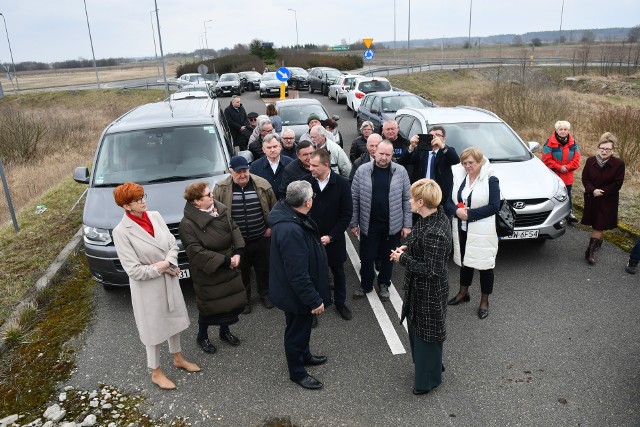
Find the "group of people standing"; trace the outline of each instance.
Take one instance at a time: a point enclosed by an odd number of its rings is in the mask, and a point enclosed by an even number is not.
[[[442,357],[447,306],[471,301],[469,290],[475,270],[479,270],[481,294],[477,315],[481,319],[488,318],[498,244],[494,217],[500,206],[500,185],[489,161],[477,147],[469,147],[459,154],[446,144],[446,129],[436,125],[429,130],[431,149],[417,148],[421,139],[417,135],[408,140],[399,134],[396,121],[386,121],[379,136],[368,121],[363,124],[361,141],[353,142],[349,158],[330,138],[316,117],[309,117],[309,136],[297,143],[294,159],[283,155],[285,137],[294,140],[293,130],[275,134],[272,119],[260,121],[253,144],[259,142],[263,155],[250,165],[243,156],[232,157],[228,177],[211,189],[206,181],[189,184],[184,191],[185,209],[178,231],[187,255],[199,313],[197,343],[207,354],[217,351],[208,334],[209,325],[218,325],[220,339],[236,347],[241,341],[229,330],[242,313],[251,313],[251,270],[255,273],[259,297],[266,309],[277,307],[285,313],[285,352],[290,380],[307,389],[322,389],[323,384],[307,372],[306,367],[327,363],[327,357],[311,353],[310,336],[320,314],[333,304],[344,321],[354,317],[347,304],[344,264],[347,258],[345,232],[349,228],[360,241],[360,287],[352,294],[354,299],[365,297],[374,289],[376,270],[380,301],[388,301],[393,263],[405,266],[403,317],[407,321],[415,371],[413,394],[425,394],[442,383]],[[115,202],[127,211],[113,233],[117,252],[130,279],[134,313],[142,342],[147,346],[147,357],[153,382],[165,390],[176,386],[160,372],[158,346],[168,339],[175,366],[193,372],[201,369],[181,356],[179,333],[190,325],[179,284],[176,241],[157,212],[148,212],[143,187],[127,182],[114,190]],[[601,138],[596,156],[589,158],[582,175],[585,186],[585,214],[581,222],[595,227],[585,258],[590,262],[605,229],[612,228],[610,215],[617,216],[617,195],[624,177],[624,162],[611,156],[616,138],[608,132]],[[579,166],[579,150],[566,122],[558,122],[555,133],[544,146],[543,161],[571,188],[573,171]],[[460,269],[459,293],[449,299],[448,262],[451,256]],[[333,279],[333,296],[329,286],[329,270]]]

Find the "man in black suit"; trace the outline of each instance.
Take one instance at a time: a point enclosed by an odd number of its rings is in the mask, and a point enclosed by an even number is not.
[[[309,214],[318,226],[321,242],[327,253],[328,264],[332,272],[334,287],[334,299],[337,311],[344,320],[352,320],[352,314],[346,303],[346,285],[345,274],[343,265],[347,258],[346,246],[344,233],[349,225],[352,215],[352,195],[349,181],[331,170],[330,155],[326,149],[320,148],[313,152],[310,162],[311,177],[306,178],[312,185],[315,195],[314,202]]]
[[[410,140],[410,144],[408,148],[402,156],[401,163],[413,165],[413,172],[410,176],[412,183],[424,178],[432,178],[440,187],[443,195],[441,203],[447,215],[451,218],[455,212],[456,208],[451,197],[453,183],[452,166],[461,162],[455,148],[446,146],[446,130],[441,126],[432,126],[428,132],[433,136],[430,150],[422,150],[418,149],[419,135],[414,135]]]
[[[240,148],[240,142],[241,132],[245,130],[247,123],[247,115],[245,110],[241,103],[241,97],[235,94],[231,99],[229,106],[224,109],[224,116],[229,126],[231,135],[235,146]]]

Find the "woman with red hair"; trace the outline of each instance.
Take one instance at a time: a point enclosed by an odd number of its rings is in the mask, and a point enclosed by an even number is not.
[[[147,212],[146,193],[141,185],[130,182],[117,186],[113,193],[116,204],[125,210],[122,220],[113,230],[113,237],[118,257],[129,278],[133,311],[140,338],[146,348],[148,367],[152,369],[151,380],[162,389],[175,389],[176,385],[164,375],[160,367],[160,346],[166,340],[169,344],[169,350],[173,355],[174,366],[190,372],[200,372],[199,366],[186,360],[181,352],[180,332],[188,328],[190,323],[178,278],[179,270],[177,263],[178,248],[175,239],[160,214],[154,211]]]

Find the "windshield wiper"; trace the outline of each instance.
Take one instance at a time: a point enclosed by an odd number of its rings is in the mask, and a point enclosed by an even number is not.
[[[527,159],[517,158],[489,158],[490,162],[494,163],[511,162],[519,162],[524,161]]]
[[[211,176],[210,172],[205,174],[193,175],[185,176],[179,175],[181,176],[172,176],[160,178],[155,179],[146,181],[147,183],[151,183],[168,182],[185,180],[202,178]]]
[[[125,183],[121,183],[117,182],[119,183],[111,183],[95,184],[94,187],[116,187]]]

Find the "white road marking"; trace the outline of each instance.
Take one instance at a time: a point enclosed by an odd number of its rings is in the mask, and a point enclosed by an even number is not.
[[[407,353],[382,303],[379,298],[378,294],[374,290],[366,295],[391,351],[394,355]],[[358,278],[360,281],[360,261],[359,256],[349,237],[345,231],[347,253],[356,272]],[[389,288],[393,305],[396,311],[400,313],[402,302],[398,293],[392,285]]]

